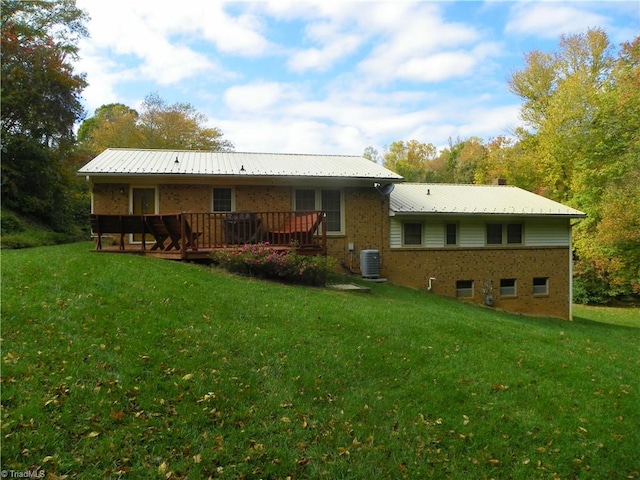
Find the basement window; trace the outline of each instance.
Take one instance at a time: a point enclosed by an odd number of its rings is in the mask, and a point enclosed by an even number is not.
[[[548,295],[548,277],[537,277],[533,279],[533,295]]]
[[[456,283],[456,296],[460,298],[469,298],[473,297],[473,288],[474,284],[473,280],[457,280]]]
[[[516,296],[516,279],[500,279],[500,296]]]

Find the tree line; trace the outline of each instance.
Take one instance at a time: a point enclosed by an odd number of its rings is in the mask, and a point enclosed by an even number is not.
[[[510,134],[485,141],[476,137],[452,140],[439,152],[433,144],[413,140],[393,142],[382,155],[369,146],[363,155],[404,176],[408,182],[489,183],[495,178],[504,177],[508,182],[582,210],[589,215],[575,226],[576,290],[582,300],[603,302],[626,295],[640,295],[640,37],[621,46],[616,54],[605,32],[594,28],[583,34],[562,36],[556,53],[528,52],[525,67],[511,75],[508,88],[522,99],[521,114],[523,125]],[[1,21],[1,103],[2,207],[40,221],[58,232],[78,232],[88,224],[89,196],[85,182],[75,175],[79,167],[108,147],[232,150],[233,145],[218,128],[206,126],[207,118],[187,103],[168,104],[155,93],[148,94],[139,111],[120,103],[103,105],[87,120],[80,100],[88,79],[73,70],[73,62],[78,56],[78,40],[87,35],[85,13],[71,0],[32,1],[2,0]],[[76,136],[73,128],[80,123]]]

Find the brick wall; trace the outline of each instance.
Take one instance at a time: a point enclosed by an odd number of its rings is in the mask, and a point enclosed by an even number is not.
[[[568,318],[570,310],[569,297],[569,249],[565,247],[539,247],[537,248],[496,248],[408,250],[384,249],[382,255],[385,259],[380,273],[392,282],[420,289],[427,289],[430,277],[437,279],[431,283],[435,294],[456,297],[456,280],[474,280],[474,297],[468,300],[478,303],[484,303],[482,289],[485,282],[491,280],[493,284],[494,307],[529,314]],[[500,279],[516,278],[517,295],[511,297],[501,297],[499,293]],[[543,296],[533,296],[533,277],[548,277],[548,294]]]
[[[292,210],[292,188],[283,186],[239,186],[235,188],[236,211],[260,212],[271,211],[288,211]]]
[[[341,262],[347,267],[351,266],[359,272],[359,251],[365,249],[380,249],[384,242],[389,243],[385,240],[386,230],[383,225],[388,217],[389,207],[388,198],[383,197],[372,187],[370,188],[348,188],[344,190],[345,217],[344,221],[345,231],[343,235],[328,235],[327,240],[327,246],[328,254]],[[353,243],[355,249],[352,254],[348,249],[349,243]],[[338,266],[337,270],[344,272],[344,267]]]
[[[129,214],[129,186],[125,184],[95,184],[93,187],[93,212],[104,214]]]
[[[212,207],[212,187],[208,185],[159,185],[159,189],[158,193],[159,199],[159,213],[180,213],[184,212],[195,213],[201,213],[210,212]]]

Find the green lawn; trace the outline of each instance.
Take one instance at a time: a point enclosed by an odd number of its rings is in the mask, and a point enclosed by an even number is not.
[[[578,309],[576,322],[512,315],[386,284],[369,284],[372,294],[353,294],[242,278],[201,266],[138,257],[91,252],[91,243],[2,252],[2,470],[22,471],[39,466],[53,478],[259,478],[396,479],[400,478],[619,479],[640,477],[640,329],[597,322]]]
[[[605,323],[615,325],[627,326],[640,328],[640,307],[636,306],[622,307],[608,307],[580,305],[574,305],[574,310],[573,312],[575,321],[581,321],[585,320]]]

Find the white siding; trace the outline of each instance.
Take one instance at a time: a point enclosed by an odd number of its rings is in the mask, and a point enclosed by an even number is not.
[[[425,246],[433,248],[440,248],[444,247],[444,224],[439,221],[432,221],[426,223],[426,227]]]
[[[563,218],[559,219],[530,219],[525,223],[524,230],[524,241],[526,246],[569,246],[570,242],[570,227],[568,219]]]
[[[462,219],[459,225],[459,241],[458,243],[460,247],[481,247],[485,246],[485,222],[475,219]]]
[[[477,248],[486,246],[486,223],[523,223],[523,246],[570,246],[570,220],[566,218],[540,218],[524,219],[518,216],[511,219],[505,217],[495,218],[485,217],[481,218],[459,217],[458,230],[458,247],[465,248]],[[445,224],[454,222],[453,217],[445,219],[424,217],[415,217],[400,219],[396,217],[390,217],[390,247],[395,248],[402,247],[402,227],[403,221],[416,222],[424,222],[423,239],[423,246],[429,248],[443,248],[445,239]]]
[[[392,217],[390,220],[390,247],[395,248],[402,246],[402,223],[399,219]]]

